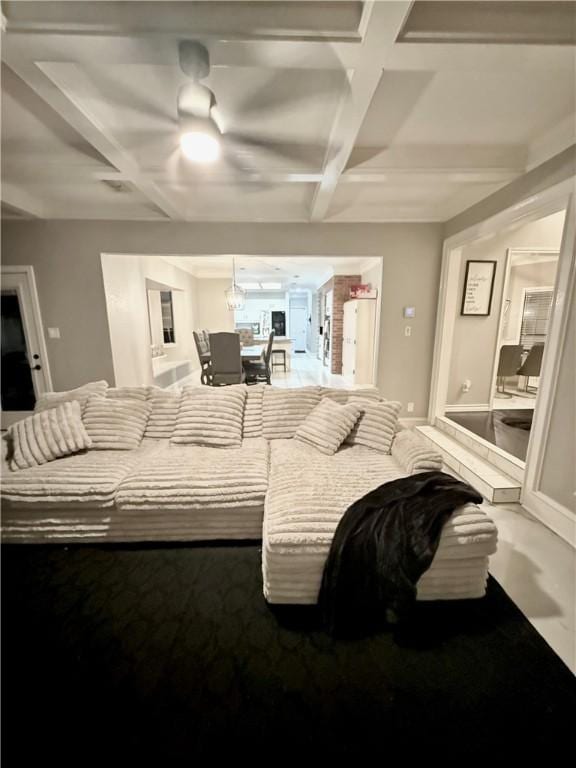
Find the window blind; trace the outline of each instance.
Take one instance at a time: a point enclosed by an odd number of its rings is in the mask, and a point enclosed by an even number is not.
[[[522,317],[520,336],[520,343],[525,349],[529,349],[536,343],[541,343],[546,341],[553,297],[553,291],[531,291],[527,290],[525,296]]]

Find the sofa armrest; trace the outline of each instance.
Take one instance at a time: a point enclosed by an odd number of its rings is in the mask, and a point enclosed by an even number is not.
[[[392,455],[407,473],[411,474],[422,471],[441,470],[443,463],[443,458],[441,454],[428,446],[421,438],[412,431],[408,429],[403,429],[396,434],[393,441],[391,451]]]

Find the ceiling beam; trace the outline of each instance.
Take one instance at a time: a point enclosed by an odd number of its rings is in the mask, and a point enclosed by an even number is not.
[[[412,7],[412,2],[379,3],[371,2],[366,10],[366,31],[359,63],[351,78],[350,85],[350,92],[341,102],[331,133],[324,176],[315,193],[312,205],[310,217],[312,221],[321,221],[326,215],[340,177],[346,166],[382,75],[382,65],[383,53],[387,46],[393,45]]]
[[[44,203],[33,196],[28,192],[17,185],[3,181],[1,186],[0,195],[2,202],[19,212],[34,218],[46,218],[47,212]]]
[[[127,152],[105,128],[91,115],[85,107],[66,93],[42,70],[34,63],[25,60],[7,35],[2,34],[2,61],[11,69],[39,96],[50,106],[110,163],[127,177],[134,187],[167,216],[172,219],[184,219],[183,213],[155,183],[143,176],[139,167]]]

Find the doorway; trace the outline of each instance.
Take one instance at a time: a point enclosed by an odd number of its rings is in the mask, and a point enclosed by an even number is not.
[[[18,267],[3,266],[2,271],[1,304],[1,358],[2,368],[1,391],[1,423],[3,429],[33,412],[37,397],[51,389],[51,381],[42,329],[42,325],[33,270],[32,266]]]
[[[302,306],[290,306],[290,335],[294,345],[294,353],[302,353],[306,352],[307,324],[308,313],[306,307]]]

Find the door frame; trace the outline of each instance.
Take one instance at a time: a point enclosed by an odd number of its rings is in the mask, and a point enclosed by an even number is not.
[[[536,194],[473,226],[444,240],[428,419],[432,425],[445,413],[455,320],[459,301],[458,290],[462,251],[463,247],[482,238],[489,238],[502,229],[513,224],[522,225],[565,209],[566,214],[559,256],[554,301],[555,310],[551,319],[542,367],[547,372],[539,386],[526,463],[526,468],[521,501],[527,509],[568,541],[573,534],[573,515],[540,491],[539,487],[560,363],[567,327],[571,296],[574,284],[576,220],[575,189],[576,177],[572,177]]]
[[[44,335],[42,318],[38,295],[34,269],[31,265],[14,266],[2,265],[0,273],[2,277],[2,290],[4,286],[4,277],[8,275],[15,276],[21,275],[24,279],[23,286],[18,286],[16,290],[19,300],[27,349],[33,354],[32,350],[36,348],[42,365],[42,370],[33,374],[32,379],[35,394],[37,398],[47,391],[52,391],[52,380],[47,350]],[[13,412],[7,411],[2,413],[2,427],[28,414],[30,412]],[[36,336],[37,343],[33,343],[32,335]],[[8,414],[14,414],[14,419]]]

